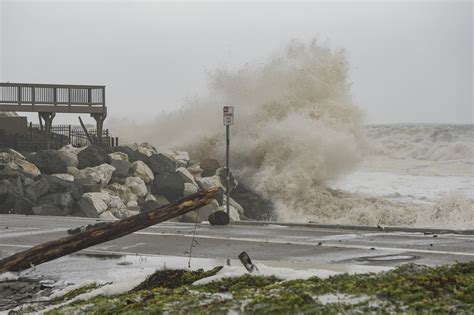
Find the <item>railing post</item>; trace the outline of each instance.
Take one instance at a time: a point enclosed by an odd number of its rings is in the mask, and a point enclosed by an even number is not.
[[[18,93],[18,98],[17,96],[18,100],[18,105],[21,105],[21,97],[22,99],[21,90],[21,86],[19,86],[17,87]]]
[[[32,95],[31,94],[32,98],[32,105],[34,108],[35,104],[35,87],[31,87],[31,91]]]

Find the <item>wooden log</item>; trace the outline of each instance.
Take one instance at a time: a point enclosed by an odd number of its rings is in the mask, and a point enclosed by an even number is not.
[[[0,260],[0,272],[17,271],[23,270],[40,264],[81,250],[105,242],[124,236],[145,228],[165,221],[199,208],[208,204],[220,194],[222,194],[222,190],[218,188],[212,188],[212,189],[200,191],[187,197],[170,204],[124,219],[118,221],[114,221],[98,227],[67,237],[35,246],[25,251],[20,252]]]

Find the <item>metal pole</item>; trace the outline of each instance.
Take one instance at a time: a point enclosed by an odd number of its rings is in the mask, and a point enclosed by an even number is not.
[[[229,136],[229,125],[226,125],[226,211],[228,216],[230,217],[230,204],[229,185],[230,178],[229,163],[229,147],[230,143]]]

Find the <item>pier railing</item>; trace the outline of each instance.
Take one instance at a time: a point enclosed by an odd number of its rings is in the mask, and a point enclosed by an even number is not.
[[[0,111],[31,112],[71,113],[106,114],[105,95],[105,86],[89,85],[39,84],[17,83],[0,83]]]

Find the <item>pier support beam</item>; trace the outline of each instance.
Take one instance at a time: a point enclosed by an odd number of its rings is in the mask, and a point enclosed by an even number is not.
[[[45,123],[45,131],[46,149],[49,150],[50,150],[51,141],[51,132],[52,122],[56,114],[57,113],[47,112],[41,112],[40,114],[39,112],[40,119],[43,119]]]

